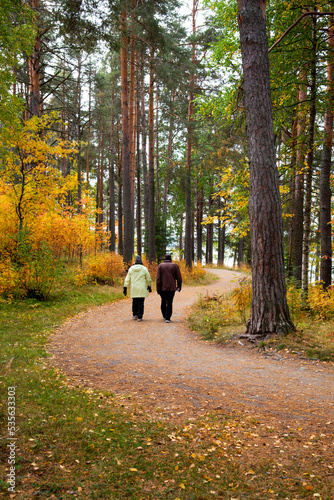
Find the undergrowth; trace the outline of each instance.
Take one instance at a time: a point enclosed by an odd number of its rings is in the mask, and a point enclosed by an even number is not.
[[[334,361],[334,289],[324,291],[318,283],[310,286],[307,300],[302,295],[301,291],[291,284],[287,287],[287,298],[291,317],[296,327],[296,331],[284,336],[274,337],[263,343],[262,348],[271,348],[325,361]],[[244,331],[250,314],[251,298],[251,277],[244,276],[236,280],[237,284],[232,292],[224,294],[216,293],[201,295],[197,303],[192,309],[188,317],[188,323],[191,329],[198,332],[204,340],[211,340],[221,343],[228,343],[238,334]]]

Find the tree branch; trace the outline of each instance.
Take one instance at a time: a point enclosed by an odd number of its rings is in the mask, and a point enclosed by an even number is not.
[[[334,12],[322,12],[312,11],[303,14],[289,27],[273,45],[268,49],[268,53],[270,53],[297,24],[305,17],[310,15],[325,16],[334,15]]]

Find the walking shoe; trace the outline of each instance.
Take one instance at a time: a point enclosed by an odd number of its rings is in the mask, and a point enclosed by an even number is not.
[[[166,318],[165,323],[171,323],[171,321],[167,319]]]
[[[137,320],[138,322],[142,322],[143,321],[142,318],[138,318]]]
[[[134,319],[132,320],[137,320],[138,318],[137,314],[136,316],[135,314],[132,318]]]

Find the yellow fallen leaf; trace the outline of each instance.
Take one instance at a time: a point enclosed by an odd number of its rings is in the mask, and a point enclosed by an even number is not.
[[[256,473],[252,470],[249,470],[249,471],[244,474],[246,475],[253,475]]]
[[[183,484],[185,483],[182,483],[179,485],[181,489],[186,489],[185,485]]]
[[[131,468],[128,470],[135,472],[137,472],[139,470],[135,468]]]
[[[79,486],[78,488],[78,492],[82,492],[82,487]]]
[[[203,476],[205,480],[206,479],[208,481],[212,481],[212,477],[211,479],[207,474],[203,474],[205,475]]]
[[[82,421],[82,417],[77,417],[77,422],[81,422]]]

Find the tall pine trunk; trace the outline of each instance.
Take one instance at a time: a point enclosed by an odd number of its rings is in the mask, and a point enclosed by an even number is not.
[[[192,266],[192,211],[191,188],[192,149],[193,131],[194,98],[195,74],[194,66],[196,61],[196,53],[195,42],[192,42],[192,70],[190,76],[189,96],[188,113],[188,123],[187,138],[186,159],[186,213],[185,236],[185,256],[186,266],[191,269]],[[198,9],[198,0],[193,0],[192,17],[192,34],[195,35],[196,31],[196,17]]]
[[[310,107],[309,124],[306,170],[305,195],[304,222],[303,245],[302,270],[302,288],[304,299],[307,295],[309,286],[309,265],[310,243],[311,219],[312,197],[312,183],[313,169],[314,147],[315,122],[316,118],[316,97],[317,91],[316,87],[317,79],[317,70],[316,66],[317,58],[317,36],[316,25],[317,21],[315,15],[312,20],[312,52],[311,75],[310,97],[311,101]]]
[[[121,44],[121,89],[122,123],[122,167],[123,189],[123,206],[124,226],[123,259],[127,265],[131,262],[134,251],[134,229],[132,203],[131,166],[130,151],[129,109],[128,88],[128,58],[127,49],[128,45],[127,40],[127,20],[126,1],[124,0],[124,7],[121,16],[121,35],[122,39]]]
[[[115,216],[115,156],[115,138],[114,115],[114,106],[115,96],[113,91],[112,96],[112,100],[111,104],[112,108],[111,116],[110,129],[110,143],[109,178],[109,225],[110,239],[109,248],[111,252],[115,252],[116,246]]]
[[[334,31],[333,24],[334,20],[331,16],[329,20],[328,39],[328,59],[327,70],[328,100],[325,117],[325,130],[322,157],[321,173],[320,178],[320,246],[321,259],[320,268],[320,280],[325,290],[331,286],[332,259],[331,222],[331,189],[330,185],[332,148],[333,142],[333,117],[334,95]]]
[[[306,150],[305,140],[306,122],[306,108],[305,103],[307,98],[306,75],[306,71],[304,70],[301,76],[302,84],[301,82],[298,97],[299,107],[298,112],[297,135],[296,171],[295,178],[295,190],[293,214],[293,276],[296,286],[300,288],[302,284],[302,258],[303,238],[304,208],[304,188],[305,170],[304,166]]]
[[[152,47],[151,49],[149,66],[150,66],[149,98],[149,118],[148,122],[149,132],[149,171],[148,175],[149,187],[148,185],[149,202],[148,206],[149,210],[148,217],[149,217],[148,224],[149,233],[148,244],[148,259],[150,262],[154,262],[156,258],[155,239],[155,186],[154,163],[154,48]]]
[[[41,112],[41,105],[40,82],[40,73],[41,63],[40,59],[41,55],[41,43],[38,22],[37,20],[37,33],[34,44],[31,56],[28,59],[29,84],[28,101],[28,110],[29,118],[33,116],[40,116]],[[39,15],[39,8],[40,10],[39,0],[29,0],[30,7],[32,8],[37,15]]]
[[[251,235],[252,263],[252,297],[251,316],[247,324],[246,336],[250,341],[264,338],[269,334],[287,332],[294,329],[290,316],[286,298],[286,290],[284,266],[282,213],[275,153],[271,96],[270,89],[269,62],[265,15],[265,0],[238,0],[238,19],[240,35],[244,85],[246,119],[250,173],[250,188],[249,208]]]
[[[143,179],[143,186],[144,192],[143,196],[144,214],[144,250],[147,255],[148,253],[148,237],[149,231],[148,227],[149,215],[149,194],[148,183],[147,160],[147,155],[146,151],[147,143],[146,122],[145,103],[145,95],[144,72],[144,57],[142,57],[142,64],[141,70],[142,70],[140,90],[140,96],[141,102],[140,109],[141,131],[141,155]]]

